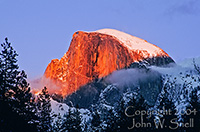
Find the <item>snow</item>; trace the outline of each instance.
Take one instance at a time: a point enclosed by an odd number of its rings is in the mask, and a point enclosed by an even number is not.
[[[183,67],[187,67],[194,68],[194,64],[193,59],[194,59],[196,64],[199,65],[200,65],[200,57],[195,57],[197,58],[188,58],[183,60],[179,62],[178,61],[178,65],[182,66]]]
[[[190,68],[188,67],[183,67],[179,65],[175,65],[172,67],[164,67],[150,66],[152,70],[158,71],[159,72],[163,74],[174,75],[178,75],[179,73],[185,71],[183,72],[190,70]]]
[[[199,75],[194,68],[193,58],[189,58],[191,59],[186,59],[178,63],[171,67],[166,68],[160,67],[151,66],[151,69],[155,70],[163,74],[164,84],[164,85],[167,84],[169,88],[168,91],[169,95],[168,96],[169,99],[173,101],[177,110],[178,114],[178,120],[180,120],[182,119],[181,114],[181,112],[184,112],[189,104],[190,106],[189,102],[192,90],[197,89],[200,87],[200,84],[198,80],[200,79],[200,77]],[[195,62],[199,67],[200,63],[200,57],[196,58],[195,57]],[[200,91],[198,91],[197,95],[200,94]],[[154,105],[156,106],[160,105],[158,104]]]
[[[190,84],[192,88],[196,87],[200,85],[198,81],[194,81],[199,79],[199,75],[195,72],[194,68],[193,59],[185,59],[187,60],[182,60],[184,61],[177,63],[179,64],[172,66],[174,67],[170,67],[166,68],[162,67],[151,66],[151,70],[152,69],[159,72],[160,73],[166,76],[166,78],[169,78],[171,82],[176,78],[175,80],[176,84],[180,84],[183,85],[184,83],[188,83],[188,87]],[[195,60],[199,60],[199,61],[196,61],[196,64],[199,65],[200,63],[200,59],[200,58],[196,58]]]
[[[177,63],[178,64],[171,65],[171,67],[164,67],[150,66],[151,68],[152,69],[157,71],[163,74],[174,75],[179,75],[181,72],[184,73],[195,69],[194,68],[193,58],[189,58],[184,60],[183,60]],[[199,65],[200,65],[200,57],[194,59],[196,64]]]
[[[51,112],[53,118],[54,113],[56,115],[59,115],[63,118],[66,113],[68,112],[70,107],[66,104],[64,103],[60,103],[52,99],[51,98],[50,104],[51,102],[52,114]],[[89,121],[92,117],[89,115],[91,114],[89,110],[87,109],[78,109],[81,114],[82,119],[82,123]],[[73,111],[74,110],[77,108],[71,107]],[[56,118],[58,117],[54,118],[54,122],[58,119]]]
[[[158,55],[159,54],[163,53],[162,49],[161,49],[158,47],[152,44],[147,42],[147,41],[134,36],[128,34],[117,30],[111,29],[100,29],[102,30],[97,30],[96,32],[109,35],[116,37],[123,45],[129,49],[129,51],[138,51],[136,50],[142,51],[140,50],[147,51],[150,55],[150,57],[154,57]]]
[[[64,115],[64,113],[65,115],[67,111],[68,113],[69,107],[69,106],[63,103],[59,103],[56,101],[52,99],[51,99],[50,103],[51,102],[52,113],[57,115],[60,114],[62,118]]]
[[[92,119],[92,118],[90,114],[91,114],[89,110],[87,109],[79,109],[79,111],[81,114],[83,121],[84,122],[85,121],[86,122]]]
[[[198,88],[196,87],[200,87],[200,84],[198,80],[200,79],[199,75],[196,71],[195,73],[194,67],[193,58],[189,59],[187,59],[183,61],[173,65],[169,65],[172,67],[160,67],[150,66],[149,68],[153,70],[157,71],[163,75],[163,81],[165,86],[165,83],[168,88],[167,90],[169,94],[168,96],[169,100],[172,100],[175,105],[176,109],[178,113],[178,120],[181,121],[182,119],[181,112],[184,112],[189,104],[190,97],[192,90]],[[52,116],[55,114],[57,115],[61,115],[62,120],[64,118],[63,116],[68,112],[70,107],[72,111],[76,109],[77,108],[71,107],[67,105],[63,103],[59,103],[51,98]],[[105,110],[115,109],[113,108],[115,107],[106,102],[105,97],[106,93],[107,93],[117,88],[115,83],[114,84],[108,85],[105,89],[101,91],[99,99],[100,103],[97,108]],[[79,109],[77,110],[81,113],[81,117],[82,121],[81,123],[84,127],[82,129],[84,128],[86,123],[88,123],[92,120],[92,116],[91,112],[87,109]],[[132,91],[131,89],[127,89],[127,91],[122,91],[124,92],[122,96],[124,101],[125,101],[125,106],[133,97],[135,98],[137,97],[139,93],[138,94],[139,86],[137,91]],[[150,108],[156,110],[158,109],[159,101],[159,97],[154,107]],[[199,58],[195,58],[195,63],[200,66],[200,56]],[[107,125],[103,122],[100,126],[104,127]],[[54,122],[59,118],[56,118],[58,117],[54,118]],[[197,95],[199,95],[200,91],[198,91]],[[100,110],[99,114],[103,114]],[[161,96],[163,92],[163,90],[162,89]],[[127,76],[129,74],[126,74],[126,78]],[[121,77],[120,75],[117,76]],[[158,118],[158,116],[155,117]]]

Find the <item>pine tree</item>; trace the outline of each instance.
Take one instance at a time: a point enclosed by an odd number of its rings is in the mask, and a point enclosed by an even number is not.
[[[35,99],[30,91],[31,90],[29,86],[29,85],[26,80],[27,76],[24,71],[21,71],[16,78],[17,82],[17,88],[13,90],[14,92],[13,97],[16,99],[13,102],[13,106],[15,111],[16,111],[21,115],[22,115],[25,120],[29,123],[33,130],[33,127],[36,128],[36,122],[38,119],[38,117],[36,115],[37,110],[36,106]]]
[[[106,129],[105,131],[109,132],[114,131],[112,132],[116,131],[114,132],[118,131],[119,127],[118,129],[117,118],[117,117],[116,113],[115,113],[113,108],[112,108],[108,111],[107,115],[107,119],[106,117],[105,122],[107,124]]]
[[[38,126],[38,130],[42,132],[44,131],[47,132],[52,130],[52,125],[51,127],[52,120],[51,113],[51,109],[50,96],[46,87],[45,86],[42,90],[42,91],[37,98],[37,103],[38,111],[39,121],[40,121]]]
[[[195,89],[193,89],[190,96],[191,98],[190,103],[193,108],[197,110],[200,110],[200,104],[198,100],[199,99],[197,93],[198,91],[196,87]]]
[[[72,110],[72,108],[69,108],[69,110],[67,114],[66,112],[65,119],[63,122],[62,129],[63,131],[76,132],[80,132],[82,131],[81,124],[81,118],[79,110],[77,108],[73,108],[76,110]]]
[[[63,123],[62,119],[63,120],[60,114],[60,112],[58,115],[54,115],[55,118],[56,116],[56,120],[54,124],[53,125],[53,131],[56,132],[62,131],[62,123],[63,125],[62,121]]]
[[[197,72],[200,76],[200,68],[196,63],[194,58],[193,61],[194,68]]]
[[[73,129],[74,127],[73,132],[81,132],[82,131],[82,127],[81,122],[82,122],[81,117],[81,115],[78,109],[78,108],[79,107],[75,108],[75,110],[73,114],[75,118],[75,121],[73,123]]]
[[[142,95],[141,94],[137,103],[136,101],[136,109],[140,111],[144,111],[147,112],[150,106],[148,105],[146,101]],[[148,123],[151,122],[148,117],[147,115],[143,115],[141,118],[141,116],[137,116],[135,120],[138,120],[138,122],[142,122],[142,119],[144,123]],[[146,131],[150,131],[150,130],[152,126],[144,126],[146,127],[141,127],[137,129],[134,130],[138,131],[142,131],[140,132]]]
[[[128,102],[128,106],[131,106],[131,109],[127,109],[126,113],[129,115],[131,115],[135,114],[136,111],[141,111],[139,112],[143,111],[147,112],[149,107],[144,98],[142,97],[144,96],[139,95],[141,96],[136,97],[136,100],[134,97]],[[131,131],[135,131],[137,132],[142,131],[140,132],[147,131],[148,129],[148,127],[138,127],[138,128],[134,126],[134,128],[132,128],[133,124],[133,119],[135,123],[136,122],[141,122],[148,123],[149,121],[147,117],[147,115],[142,116],[140,115],[136,116],[136,115],[133,117],[127,117],[125,123],[126,121],[126,126],[127,130],[129,129]]]
[[[1,78],[0,76],[1,81],[0,86],[0,97],[1,99],[7,101],[5,100],[10,100],[10,99],[14,93],[13,93],[16,88],[17,81],[16,79],[18,75],[20,72],[18,70],[17,60],[16,58],[18,55],[14,49],[12,48],[11,43],[9,43],[7,38],[5,38],[5,43],[1,44],[2,50],[0,54],[1,63],[0,64],[0,72]]]
[[[175,128],[176,126],[176,124],[173,124],[171,123],[172,119],[174,123],[175,122],[177,121],[177,115],[175,115],[176,111],[176,108],[173,102],[171,101],[173,100],[169,100],[168,96],[167,87],[164,87],[164,92],[160,102],[160,105],[158,107],[159,111],[164,111],[160,113],[161,115],[160,119],[158,119],[162,122],[164,119],[165,125],[164,127],[167,126],[166,128],[155,128],[159,130],[160,129],[164,131],[171,131],[171,128]]]
[[[100,131],[101,127],[100,129],[101,122],[102,123],[100,115],[98,110],[96,109],[95,108],[92,114],[92,118],[91,123],[92,131]]]
[[[67,112],[64,116],[65,118],[62,125],[62,130],[64,131],[68,131],[66,130],[70,131],[72,129],[71,124],[73,121],[72,117],[71,119],[72,111],[72,110],[69,106],[68,113]]]
[[[125,115],[125,108],[126,110],[125,101],[122,99],[124,98],[121,98],[117,108],[117,113],[118,117],[117,122],[117,126],[118,130],[116,131],[127,131],[128,129],[128,127],[127,122],[128,124],[127,120],[131,120]]]
[[[16,57],[18,56],[18,55],[14,49],[12,48],[11,43],[9,43],[7,38],[6,37],[5,42],[6,43],[1,44],[2,50],[0,53],[0,106],[0,118],[1,122],[2,122],[0,127],[1,131],[7,130],[16,131],[26,130],[29,131],[34,131],[36,130],[34,124],[33,126],[34,123],[30,124],[30,117],[36,117],[34,111],[35,107],[30,105],[32,105],[32,94],[31,96],[29,85],[26,80],[26,75],[24,71],[20,71],[18,70],[19,66],[18,66]]]
[[[189,131],[193,132],[200,131],[200,102],[198,101],[198,97],[197,95],[198,89],[194,88],[196,89],[193,89],[190,95],[191,100],[189,101],[190,105],[185,109],[189,111],[190,111],[188,115],[186,114],[183,115],[183,118],[184,122],[189,122],[192,118],[194,121],[194,127],[186,129]]]

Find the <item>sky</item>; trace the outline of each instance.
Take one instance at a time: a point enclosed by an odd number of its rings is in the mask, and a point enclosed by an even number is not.
[[[0,42],[1,44],[7,36],[12,45],[19,55],[18,59],[18,63],[21,69],[25,70],[29,78],[34,78],[42,76],[48,64],[51,60],[56,58],[60,59],[67,51],[74,32],[79,31],[94,31],[105,28],[116,29],[141,38],[146,40],[149,42],[158,46],[168,53],[175,61],[180,61],[186,58],[200,57],[200,0],[72,0],[74,1],[66,0],[0,0]]]

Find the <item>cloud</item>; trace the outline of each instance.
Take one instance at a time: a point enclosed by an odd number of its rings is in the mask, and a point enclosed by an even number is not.
[[[160,75],[158,72],[151,70],[147,71],[144,69],[124,69],[116,71],[109,75],[106,79],[107,82],[108,80],[108,82],[113,84],[116,85],[121,88],[125,87],[134,86],[140,86],[138,85],[142,82],[153,80],[156,79],[161,76]]]
[[[61,94],[61,88],[56,85],[55,82],[54,82],[51,80],[47,78],[43,77],[41,78],[36,79],[32,80],[29,80],[32,91],[34,93],[40,92],[44,87],[47,87],[47,89],[50,94],[54,93],[59,94]]]
[[[180,15],[180,14],[187,15],[195,15],[199,13],[200,9],[200,4],[199,0],[183,0],[179,1],[172,6],[170,7],[166,10],[166,14],[173,15],[175,14]]]

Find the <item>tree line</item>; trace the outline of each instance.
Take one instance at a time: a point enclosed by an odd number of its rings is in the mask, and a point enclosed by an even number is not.
[[[13,48],[6,37],[4,42],[0,45],[2,49],[0,53],[0,132],[45,132],[69,131],[70,132],[93,131],[103,131],[107,132],[116,131],[122,132],[127,131],[173,131],[172,129],[168,128],[162,128],[161,126],[157,126],[159,122],[158,119],[165,119],[166,123],[170,123],[171,119],[176,119],[179,123],[189,121],[190,117],[194,119],[194,128],[187,128],[187,130],[192,131],[196,131],[200,130],[199,126],[200,118],[200,107],[198,93],[200,89],[199,87],[193,89],[190,96],[189,105],[187,105],[186,109],[196,109],[197,111],[196,115],[189,115],[191,116],[184,115],[180,118],[179,115],[176,115],[176,108],[174,102],[168,98],[169,91],[167,89],[171,88],[167,85],[163,85],[163,91],[160,95],[159,100],[159,105],[155,108],[159,110],[166,109],[170,109],[172,113],[171,115],[167,115],[163,113],[155,114],[150,117],[146,116],[143,117],[143,122],[148,122],[153,125],[149,127],[132,128],[133,124],[133,118],[127,116],[127,112],[130,116],[134,112],[138,110],[142,111],[143,110],[147,111],[153,108],[149,106],[146,101],[141,95],[136,98],[132,97],[126,104],[122,96],[116,107],[110,107],[109,109],[105,109],[95,106],[91,111],[91,117],[92,117],[89,121],[85,122],[82,120],[82,116],[77,105],[76,108],[69,108],[69,110],[63,117],[60,115],[56,115],[52,113],[51,102],[51,97],[46,87],[42,88],[42,89],[38,96],[31,93],[31,88],[27,80],[27,76],[25,72],[20,70],[17,62],[17,58],[18,54]],[[141,116],[134,117],[134,121],[141,122]],[[175,130],[181,131],[186,129],[180,126],[180,127]],[[195,68],[199,73],[199,68],[195,63]],[[135,106],[131,109],[127,110],[127,106]],[[102,104],[96,104],[100,106]],[[169,126],[171,124],[165,124]],[[179,118],[181,121],[178,121]]]
[[[3,132],[8,132],[13,131],[11,132],[20,131],[22,132],[33,131],[33,132],[47,130],[49,129],[50,114],[49,112],[51,108],[50,105],[50,98],[47,90],[45,86],[42,91],[37,98],[31,93],[31,89],[28,82],[27,81],[27,76],[24,70],[20,71],[17,62],[17,58],[18,54],[17,53],[13,48],[7,38],[5,38],[5,42],[2,43],[1,46],[2,49],[0,53],[0,131]]]
[[[24,70],[20,71],[18,66],[17,59],[18,54],[11,45],[11,44],[6,37],[4,42],[0,45],[2,49],[0,53],[0,132],[41,132],[74,131],[78,131],[76,132],[82,131],[81,126],[81,117],[80,113],[77,108],[76,110],[70,108],[68,113],[66,113],[64,117],[61,117],[61,115],[56,115],[52,113],[51,102],[51,97],[46,87],[42,88],[41,92],[37,96],[31,93],[31,88],[27,80],[27,76]],[[55,123],[52,119],[56,118]]]

